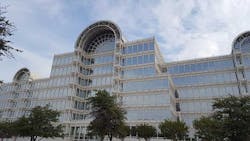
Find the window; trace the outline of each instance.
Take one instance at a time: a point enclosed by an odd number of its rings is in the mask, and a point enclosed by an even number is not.
[[[144,63],[148,63],[149,61],[149,56],[148,55],[144,55],[143,57],[144,61]]]
[[[148,43],[144,44],[143,49],[143,51],[147,51],[148,49],[148,44],[146,44]]]
[[[138,64],[142,64],[143,62],[142,56],[138,56]]]
[[[137,57],[133,57],[132,60],[133,58],[132,65],[136,65],[137,63]],[[138,61],[138,65],[140,63],[139,59]]]
[[[149,50],[154,50],[154,44],[155,43],[151,42],[149,44]]]
[[[143,46],[142,45],[138,45],[138,52],[144,51],[143,50]]]
[[[127,54],[128,52],[128,54],[132,53],[132,46],[128,46]]]
[[[137,51],[137,45],[133,45],[133,53],[136,53]]]
[[[168,87],[168,80],[166,79],[161,79],[157,80],[157,79],[155,80],[150,80],[140,81],[132,82],[124,83],[124,91],[142,91],[146,90],[161,89],[167,89]]]
[[[154,62],[155,58],[154,59],[154,54],[150,54],[149,57],[150,62]]]

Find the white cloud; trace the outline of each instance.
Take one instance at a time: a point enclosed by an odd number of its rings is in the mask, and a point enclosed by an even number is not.
[[[0,80],[4,80],[6,82],[12,81],[12,78],[17,71],[21,68],[26,67],[31,70],[31,72],[37,76],[42,77],[48,77],[50,72],[52,59],[53,55],[56,54],[71,51],[73,51],[68,48],[74,48],[71,46],[75,43],[69,43],[59,34],[53,29],[49,28],[51,19],[56,22],[61,23],[65,21],[64,19],[60,18],[63,14],[63,10],[64,6],[60,1],[53,1],[53,2],[49,0],[45,1],[38,0],[27,2],[13,0],[15,1],[8,1],[2,5],[8,5],[7,10],[6,16],[15,24],[16,28],[12,37],[11,41],[13,46],[24,51],[21,53],[14,53],[15,59],[10,59],[4,58],[4,60],[0,62],[0,70],[2,70],[0,76]],[[43,18],[48,16],[48,19]]]
[[[18,67],[26,65],[43,76],[48,76],[53,54],[63,53],[64,52],[73,51],[74,39],[83,29],[78,29],[80,24],[86,26],[98,20],[111,20],[118,24],[123,32],[125,37],[130,40],[150,37],[155,35],[162,52],[167,62],[174,60],[179,60],[213,56],[227,54],[231,53],[231,44],[234,38],[240,33],[250,29],[250,0],[222,0],[218,1],[204,0],[167,0],[157,1],[111,0],[82,1],[72,2],[56,0],[44,0],[24,1],[14,0],[7,2],[10,6],[8,13],[12,21],[17,24],[18,29],[14,41],[15,46],[21,46],[26,51],[19,58],[18,65],[12,60],[7,60],[0,62],[0,67],[6,70],[0,78],[8,81],[12,79],[9,74],[16,72]],[[66,34],[75,35],[68,40]],[[62,35],[57,31],[70,32]],[[23,65],[21,61],[27,61]],[[71,32],[73,30],[76,32]]]
[[[208,1],[200,0],[181,0],[177,1],[173,0],[164,0],[156,2],[142,1],[136,2],[127,0],[129,1],[98,1],[98,4],[92,3],[93,8],[90,12],[95,20],[106,19],[110,19],[116,22],[125,33],[126,37],[131,40],[147,37],[155,35],[158,40],[166,61],[189,59],[200,57],[208,57],[218,55],[229,54],[231,51],[231,43],[236,36],[242,32],[250,28],[250,20],[247,15],[250,15],[250,1],[245,0],[222,0],[217,2],[206,0]],[[195,48],[201,51],[187,53],[187,51]]]
[[[218,47],[217,43],[210,40],[199,38],[201,39],[195,39],[187,41],[185,45],[181,51],[177,54],[176,53],[177,59],[183,59],[198,58],[206,56],[213,56],[218,54]],[[195,54],[197,56],[192,56]]]
[[[46,58],[41,56],[37,53],[29,51],[30,50],[23,49],[23,53],[17,55],[17,59],[21,58],[17,61],[22,64],[29,69],[30,69],[30,71],[36,75],[36,76],[41,77],[47,76],[48,78],[51,69],[52,63],[52,59],[50,58]]]
[[[250,20],[247,15],[250,15],[250,1],[245,0],[230,0],[215,1],[193,0],[182,0],[178,1],[161,1],[154,9],[154,11],[158,24],[157,23],[159,35],[162,39],[161,46],[165,53],[164,55],[167,61],[172,60],[177,60],[190,59],[200,57],[207,57],[216,55],[229,54],[231,50],[231,43],[236,36],[242,32],[246,30],[250,29]],[[189,51],[194,49],[197,51]],[[167,53],[170,52],[171,54]]]
[[[14,59],[10,59],[4,58],[4,60],[0,62],[1,70],[1,76],[0,80],[3,80],[7,82],[11,81],[15,73],[20,69],[25,67],[29,69],[33,75],[34,74],[37,77],[41,78],[44,77],[48,77],[51,69],[52,64],[52,60],[51,58],[41,57],[43,56],[39,55],[39,52],[32,52],[28,50],[21,47],[17,47],[22,50],[24,51],[21,53],[14,53],[15,58]]]

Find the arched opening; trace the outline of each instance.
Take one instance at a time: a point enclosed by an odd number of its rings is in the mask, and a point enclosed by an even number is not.
[[[30,72],[27,68],[23,68],[19,70],[15,75],[13,79],[14,82],[24,81],[28,81],[30,78]]]
[[[88,27],[81,33],[76,42],[75,47],[76,50],[89,55],[80,55],[79,58],[82,64],[88,67],[80,66],[80,73],[86,75],[90,75],[95,76],[90,78],[78,78],[78,84],[85,87],[93,88],[104,89],[111,93],[112,89],[113,79],[112,74],[113,76],[113,67],[115,55],[114,50],[116,47],[116,43],[122,41],[121,34],[119,27],[113,23],[109,21],[100,21],[93,24]],[[91,95],[94,95],[95,92],[92,90],[90,90]]]
[[[115,37],[113,33],[109,32],[107,32],[100,34],[95,36],[95,37],[91,39],[87,42],[86,43],[86,47],[84,49],[85,52],[90,53],[94,53],[92,52],[99,53],[109,51],[110,51],[114,50],[115,44]]]
[[[233,50],[243,52],[241,53],[250,52],[250,31],[246,31],[248,32],[245,32],[241,34],[236,38],[235,39],[233,43]]]
[[[113,23],[109,21],[100,21],[93,24],[88,27],[81,33],[76,42],[75,48],[79,50],[80,49],[81,49],[87,53],[92,53],[96,52],[109,51],[114,49],[115,45],[115,41],[119,40],[123,40],[121,38],[121,33],[119,27]]]

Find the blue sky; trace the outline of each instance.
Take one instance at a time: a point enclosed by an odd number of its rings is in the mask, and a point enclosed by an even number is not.
[[[6,16],[15,24],[16,28],[14,35],[10,38],[13,46],[23,50],[23,53],[15,53],[16,59],[3,58],[0,62],[0,80],[7,82],[11,81],[17,70],[23,67],[29,68],[34,75],[41,77],[48,77],[51,69],[53,55],[73,51],[75,42],[80,32],[89,25],[99,20],[110,20],[118,24],[122,31],[124,37],[128,40],[133,40],[155,36],[157,40],[164,57],[167,62],[188,59],[214,56],[218,55],[229,54],[231,50],[231,44],[234,38],[239,34],[250,29],[250,0],[221,0],[217,1],[211,0],[164,0],[160,1],[152,0],[71,0],[7,0],[0,0],[1,6],[8,6]]]

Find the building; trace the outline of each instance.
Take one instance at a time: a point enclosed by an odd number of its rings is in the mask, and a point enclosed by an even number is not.
[[[81,140],[85,138],[86,128],[90,120],[89,114],[90,109],[86,102],[86,98],[95,95],[93,90],[100,89],[105,89],[112,94],[118,96],[118,101],[122,103],[127,112],[127,123],[132,128],[136,125],[145,122],[155,126],[165,119],[180,119],[186,122],[190,128],[191,136],[193,132],[192,123],[193,120],[203,115],[207,115],[212,112],[212,105],[213,99],[228,96],[228,94],[240,96],[241,95],[249,95],[250,85],[250,32],[246,32],[241,34],[233,41],[231,54],[214,57],[180,61],[166,63],[163,58],[155,38],[151,38],[132,41],[127,41],[122,37],[122,33],[117,25],[109,21],[99,21],[86,28],[80,35],[76,41],[74,51],[67,53],[54,56],[51,72],[49,78],[39,79],[33,79],[30,71],[26,68],[20,69],[14,77],[12,82],[1,84],[0,101],[0,119],[14,120],[19,117],[29,113],[29,109],[35,106],[50,104],[53,108],[61,111],[60,122],[66,126],[65,132],[70,136],[66,139],[73,140]]]

